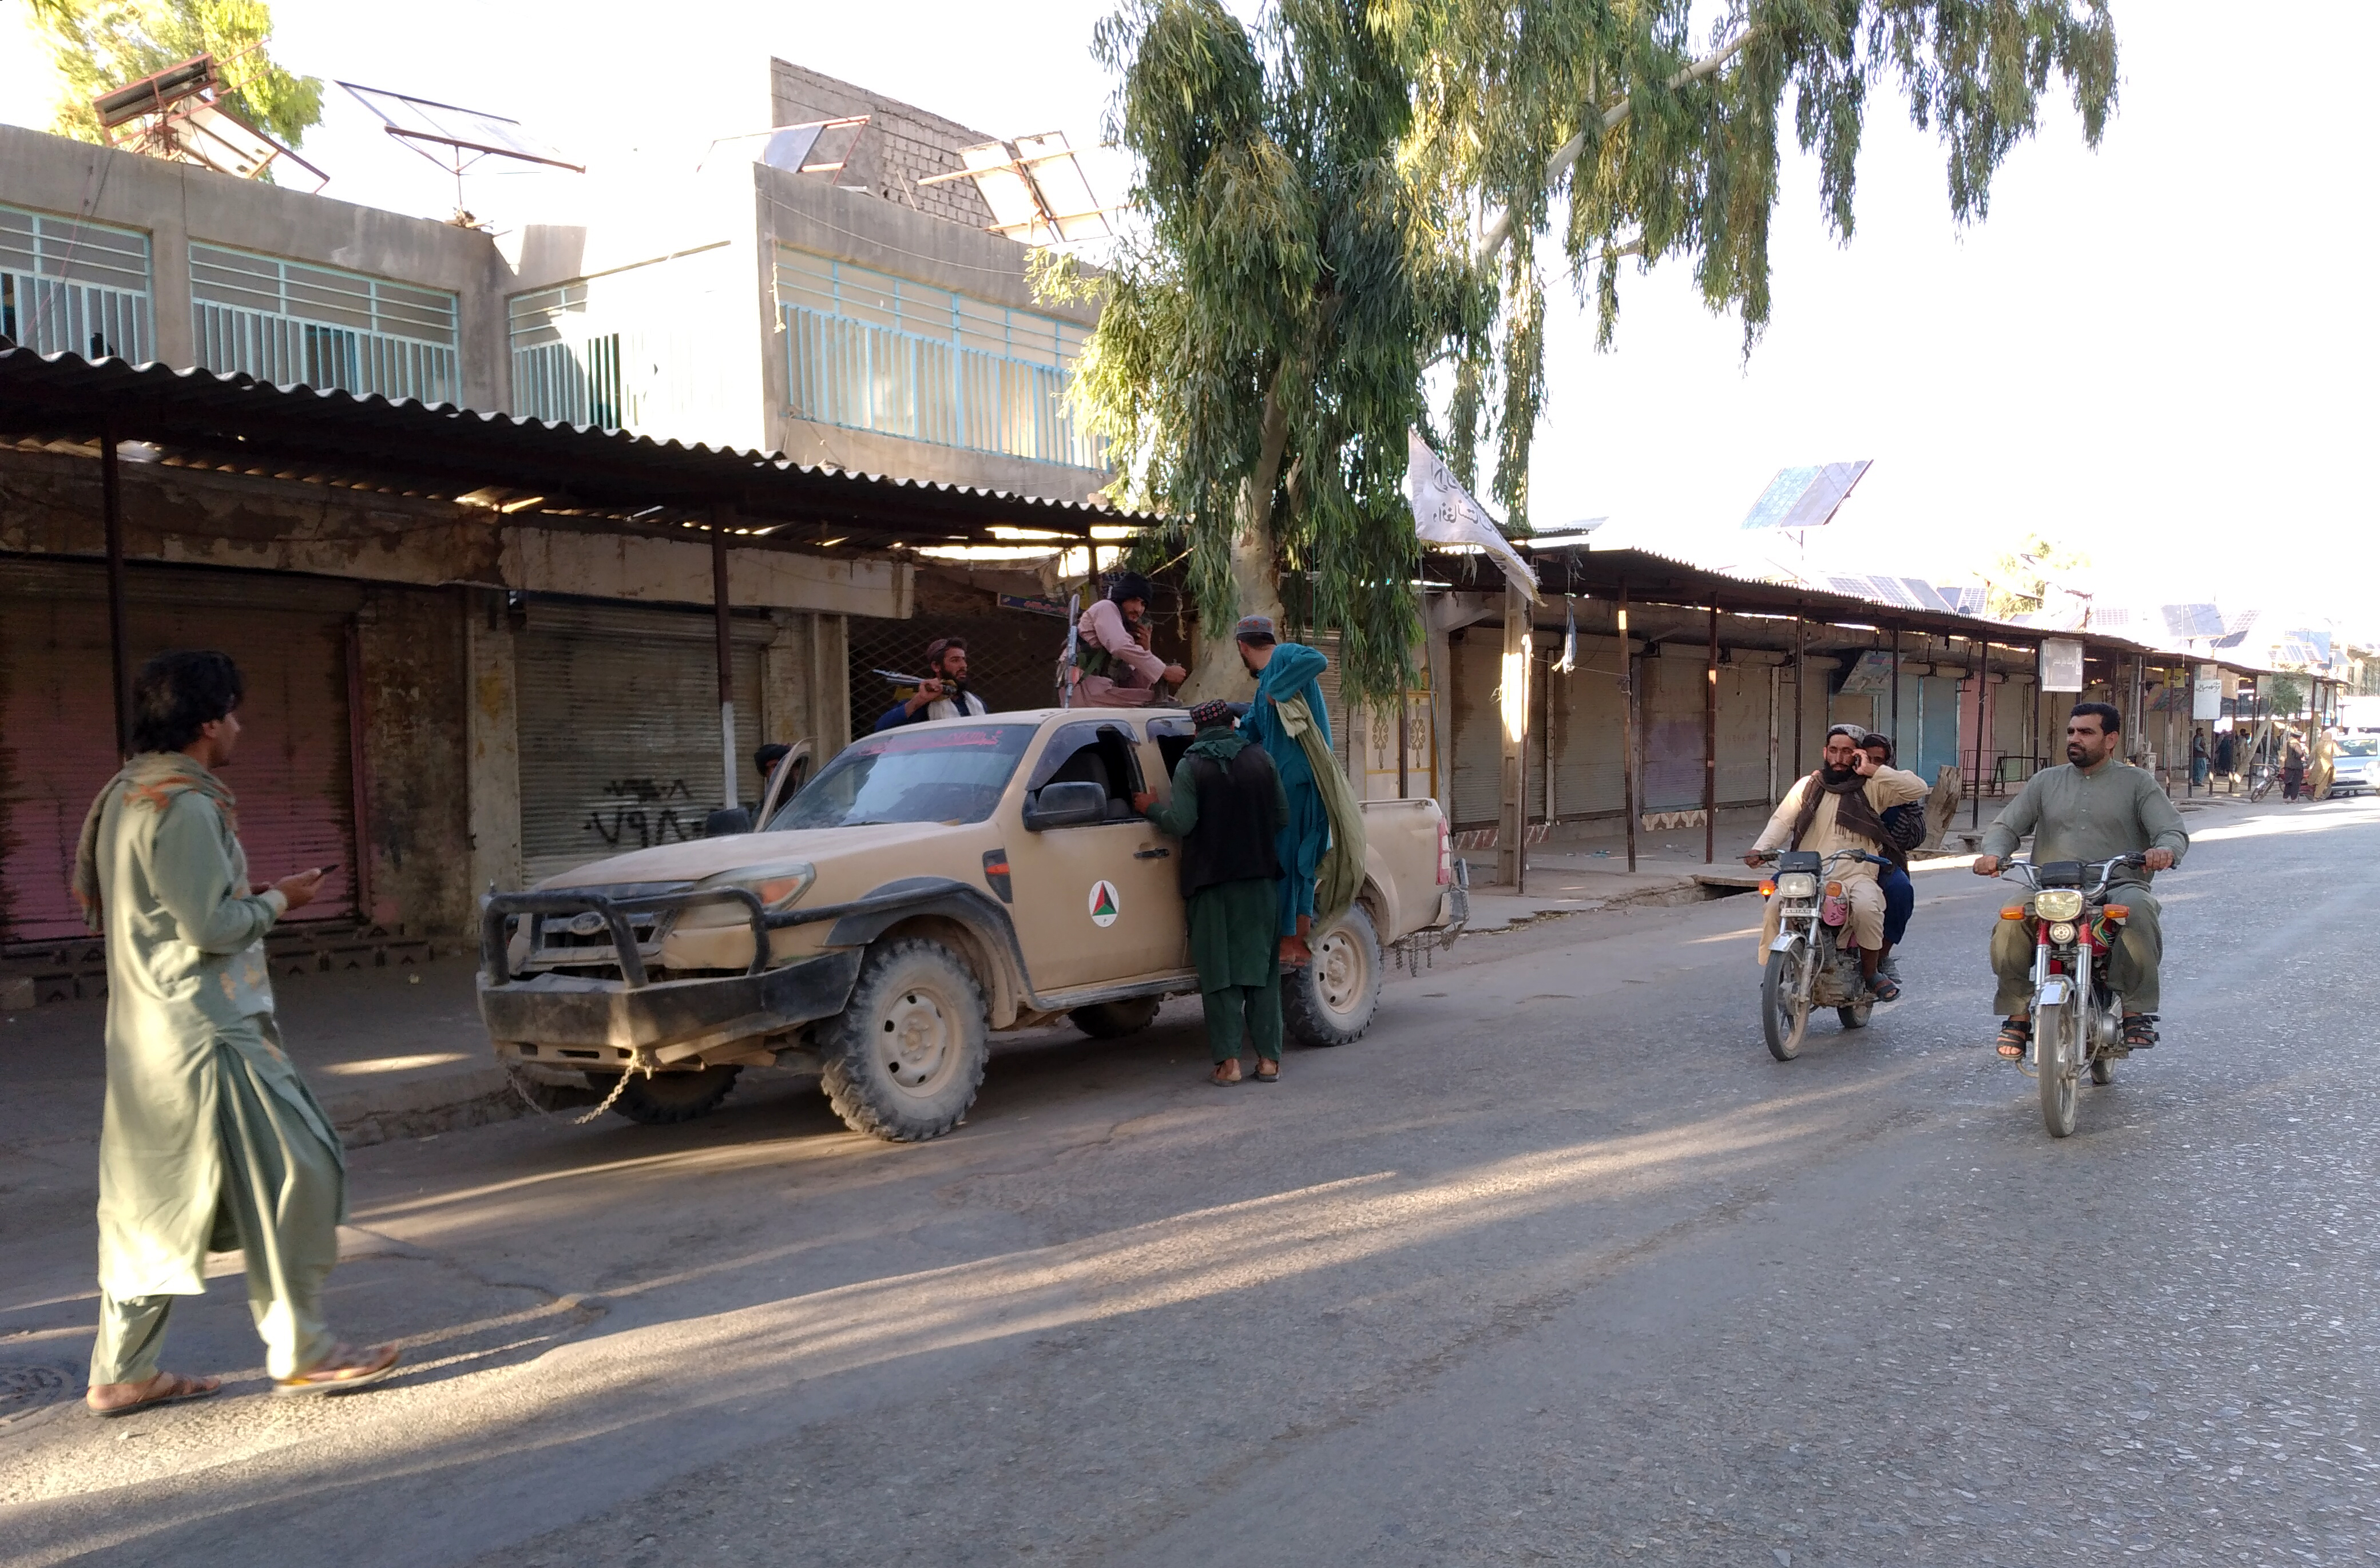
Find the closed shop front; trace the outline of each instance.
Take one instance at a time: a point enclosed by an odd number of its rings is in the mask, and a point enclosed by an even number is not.
[[[1721,664],[1718,678],[1717,797],[1722,806],[1766,805],[1770,803],[1768,741],[1771,692],[1771,666],[1755,663]],[[1777,786],[1781,790],[1789,781],[1780,777]]]
[[[1554,765],[1553,792],[1557,819],[1566,820],[1623,811],[1621,706],[1618,684],[1620,646],[1616,638],[1582,636],[1577,640],[1575,666],[1569,675],[1555,674],[1549,676],[1549,699],[1554,709],[1551,734]]]
[[[528,883],[607,856],[700,837],[707,815],[723,802],[714,622],[708,613],[540,602],[528,605],[528,620],[516,644],[522,855]],[[767,717],[759,710],[761,663],[774,627],[763,618],[737,616],[732,632],[739,799],[753,805],[759,781],[749,761]]]
[[[1703,800],[1707,653],[1682,644],[1664,644],[1659,656],[1644,660],[1644,691],[1639,707],[1645,740],[1642,809],[1650,812],[1699,808]]]
[[[1502,733],[1500,702],[1502,635],[1497,626],[1473,626],[1450,637],[1453,725],[1451,818],[1456,829],[1492,827],[1499,821]]]
[[[255,881],[272,881],[309,868],[337,864],[320,898],[289,918],[318,922],[354,916],[356,780],[349,718],[351,633],[361,592],[353,585],[299,577],[136,566],[128,575],[128,627],[133,668],[155,653],[176,649],[219,649],[238,664],[246,685],[237,749],[221,775],[238,799],[239,832]],[[0,941],[36,942],[80,935],[84,929],[68,886],[77,837],[89,803],[115,769],[112,672],[104,569],[97,564],[41,562],[0,565]]]

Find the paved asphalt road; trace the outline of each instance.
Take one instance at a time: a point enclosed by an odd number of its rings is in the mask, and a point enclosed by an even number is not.
[[[2086,1096],[2075,1138],[2045,1136],[2031,1083],[1989,1055],[1983,943],[2001,891],[1956,869],[1923,872],[1905,1000],[1852,1036],[1823,1023],[1799,1063],[1772,1064],[1756,1036],[1749,900],[1579,917],[1466,944],[1454,961],[1390,986],[1378,1028],[1353,1048],[1293,1054],[1280,1088],[1208,1088],[1187,1014],[1111,1046],[1056,1031],[1003,1051],[969,1126],[941,1143],[899,1149],[850,1136],[796,1084],[750,1082],[716,1119],[674,1130],[526,1121],[358,1152],[355,1246],[334,1304],[345,1332],[409,1339],[409,1378],[348,1400],[292,1404],[266,1397],[233,1277],[176,1319],[173,1365],[249,1368],[224,1399],[101,1424],[61,1404],[0,1428],[0,1561],[176,1564],[1138,1564],[2367,1562],[2380,1557],[2372,1396],[2380,1357],[2380,1223],[2374,1212],[2380,808],[2338,804],[2192,813],[2198,848],[2166,880],[2168,1042]],[[89,1145],[8,1151],[0,1362],[70,1367],[88,1350]]]

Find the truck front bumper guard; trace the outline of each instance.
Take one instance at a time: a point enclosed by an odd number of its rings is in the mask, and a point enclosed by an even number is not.
[[[771,930],[900,909],[917,903],[919,892],[906,887],[848,903],[771,912],[749,889],[729,886],[622,895],[571,890],[491,894],[483,898],[479,1007],[492,1039],[575,1047],[654,1048],[772,1034],[842,1012],[856,979],[863,954],[858,947],[833,950],[774,968],[768,967]],[[743,974],[659,981],[651,980],[629,918],[722,902],[741,905],[754,936],[754,956]],[[507,924],[516,916],[536,919],[591,912],[602,918],[622,978],[616,980],[548,971],[518,978],[512,970]]]

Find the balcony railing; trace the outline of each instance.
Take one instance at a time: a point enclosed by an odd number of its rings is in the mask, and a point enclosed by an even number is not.
[[[1104,444],[1078,425],[1065,401],[1070,370],[964,348],[947,340],[905,333],[794,305],[780,305],[791,410],[796,418],[928,443],[1093,469],[1104,468]]]
[[[137,365],[154,359],[152,303],[148,293],[0,270],[0,335],[40,353],[69,352],[94,360],[114,355]]]
[[[426,342],[199,299],[192,306],[196,361],[212,371],[243,372],[276,385],[297,384],[436,404],[461,402],[457,351],[452,345]]]

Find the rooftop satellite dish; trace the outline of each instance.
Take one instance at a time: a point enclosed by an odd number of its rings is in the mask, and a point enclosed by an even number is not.
[[[345,81],[337,83],[382,121],[386,133],[455,176],[458,221],[467,217],[462,202],[462,175],[482,158],[492,156],[583,173],[586,166],[570,162],[561,152],[528,134],[517,120]]]
[[[188,164],[245,179],[257,178],[276,163],[285,161],[314,176],[317,191],[328,183],[328,176],[220,103],[224,89],[212,55],[200,55],[92,99],[92,106],[111,144],[142,154]]]
[[[1099,206],[1063,131],[1018,138],[1014,143],[994,142],[960,150],[964,169],[918,180],[920,186],[972,178],[993,216],[990,231],[1037,247],[1106,237],[1113,233],[1105,214],[1115,209]]]

